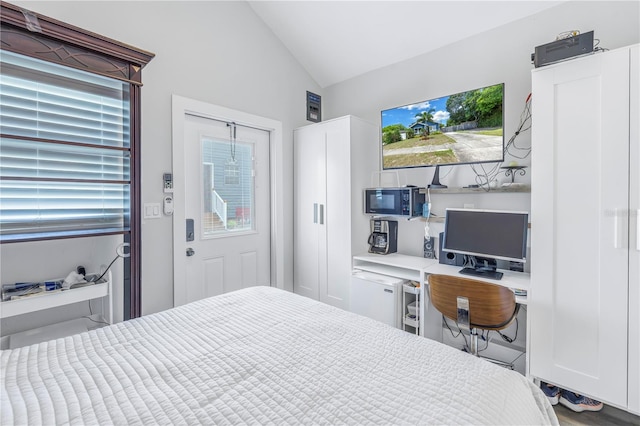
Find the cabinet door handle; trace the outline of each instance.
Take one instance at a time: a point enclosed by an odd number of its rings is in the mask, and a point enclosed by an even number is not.
[[[640,209],[637,209],[636,214],[636,250],[640,252]]]
[[[320,204],[319,222],[321,225],[324,224],[324,205],[322,204]]]
[[[632,210],[618,209],[617,208],[613,210],[614,216],[614,248],[618,249],[621,248],[630,250],[632,246],[631,237],[631,232],[632,214],[637,213]],[[640,251],[640,244],[637,237],[640,236],[640,230],[637,229],[636,242],[636,248]],[[640,223],[636,217],[636,226]],[[638,212],[640,212],[639,208]]]
[[[318,204],[316,203],[314,203],[313,221],[314,224],[318,223]]]
[[[618,247],[618,210],[614,208],[614,228],[613,232],[614,238],[614,248],[617,249]]]

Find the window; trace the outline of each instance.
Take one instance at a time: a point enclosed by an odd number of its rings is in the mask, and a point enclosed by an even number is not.
[[[153,54],[5,2],[0,2],[0,34],[2,42],[0,77],[0,243],[11,243],[57,238],[84,237],[95,235],[121,234],[130,245],[130,257],[124,262],[124,320],[141,315],[140,291],[141,283],[140,249],[141,245],[140,166],[140,113],[141,69],[153,58]]]
[[[0,176],[0,237],[3,241],[38,238],[45,236],[66,236],[129,231],[130,159],[130,110],[129,85],[120,81],[58,65],[6,51],[0,51],[0,58],[3,64],[0,76]]]

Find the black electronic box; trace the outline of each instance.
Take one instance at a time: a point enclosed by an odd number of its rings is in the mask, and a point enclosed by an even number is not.
[[[594,31],[588,32],[561,39],[550,43],[535,47],[535,52],[530,56],[536,68],[565,60],[581,55],[592,53],[594,48]]]

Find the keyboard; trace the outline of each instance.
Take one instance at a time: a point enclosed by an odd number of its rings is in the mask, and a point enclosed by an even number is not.
[[[503,273],[494,270],[478,269],[466,267],[458,271],[462,274],[473,276],[498,280],[502,279]]]

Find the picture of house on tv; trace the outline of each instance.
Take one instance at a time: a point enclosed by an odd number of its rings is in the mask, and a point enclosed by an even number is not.
[[[504,84],[494,85],[417,103],[381,111],[383,155],[383,169],[491,162],[503,162],[503,102]]]

